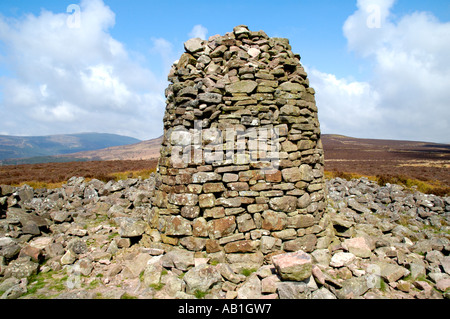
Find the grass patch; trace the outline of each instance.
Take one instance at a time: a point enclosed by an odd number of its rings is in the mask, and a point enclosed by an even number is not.
[[[150,287],[156,290],[156,291],[160,291],[163,288],[165,284],[161,283],[160,281],[158,284],[150,284],[149,287]]]
[[[213,261],[212,259],[209,263],[210,265],[215,266],[219,264],[220,263],[219,260],[215,259]]]
[[[382,292],[386,292],[387,290],[387,285],[385,281],[381,278],[379,278],[379,288]]]
[[[66,289],[65,283],[69,277],[67,275],[61,278],[56,278],[52,276],[59,274],[53,270],[48,272],[42,272],[33,275],[28,278],[29,283],[30,283],[27,287],[27,293],[24,294],[24,296],[31,295],[36,295],[40,289],[44,289],[45,288],[49,290],[55,290],[59,292]],[[38,298],[49,298],[49,297],[41,295],[37,295]]]
[[[242,274],[247,277],[251,275],[253,273],[257,271],[257,269],[253,268],[244,268],[241,270],[241,274]]]
[[[199,291],[201,290],[197,290],[194,292],[194,296],[198,299],[203,299],[208,293],[209,292]]]

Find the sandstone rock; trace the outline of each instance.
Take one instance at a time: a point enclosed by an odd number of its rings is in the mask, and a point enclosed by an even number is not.
[[[208,92],[209,93],[202,93],[198,95],[199,100],[201,103],[218,104],[222,102],[222,95],[220,94]]]
[[[37,273],[39,268],[39,264],[32,262],[29,257],[22,257],[12,261],[9,265],[5,268],[4,275],[5,278],[14,277],[19,279],[23,278],[27,278],[31,276],[32,275]]]
[[[8,237],[0,237],[0,256],[5,258],[7,259],[11,259],[18,255],[20,251],[21,247],[12,239]]]
[[[137,278],[139,277],[141,273],[143,273],[147,266],[147,264],[151,257],[150,255],[144,253],[140,253],[132,259],[130,260],[126,260],[124,263],[122,273],[125,278]]]
[[[183,208],[181,210],[181,216],[190,219],[194,219],[199,216],[200,212],[200,208],[203,204],[204,208],[205,207],[212,207],[214,206],[210,203],[205,204],[207,203],[203,202],[203,203],[200,201],[200,207],[197,207],[199,206],[183,206]],[[204,205],[208,205],[206,206],[205,206]]]
[[[261,251],[265,254],[276,251],[281,249],[282,244],[282,240],[281,239],[269,236],[262,236],[261,239],[260,247]]]
[[[364,294],[369,288],[367,284],[367,281],[365,277],[355,277],[350,279],[346,280],[342,283],[342,289],[341,289],[337,291],[337,295],[339,299],[353,299],[358,297]]]
[[[245,280],[245,276],[243,275],[239,275],[235,273],[234,272],[228,264],[224,263],[221,263],[217,265],[217,268],[222,276],[227,280],[233,282],[231,283],[237,284],[242,281]]]
[[[314,291],[312,294],[311,299],[337,299],[335,295],[328,290],[327,288],[323,287],[318,290]]]
[[[350,207],[356,211],[362,213],[369,214],[371,213],[370,209],[369,209],[356,201],[354,198],[349,198],[348,201],[349,208]]]
[[[311,203],[311,198],[309,194],[307,193],[303,194],[298,200],[297,204],[298,208],[303,209],[308,207]]]
[[[215,206],[216,202],[216,198],[215,198],[214,194],[203,194],[199,195],[199,204],[200,208],[211,208]],[[193,206],[191,207],[195,207],[197,206]]]
[[[371,256],[371,249],[367,242],[365,238],[361,237],[356,237],[358,238],[353,238],[344,240],[342,246],[351,253],[355,255],[356,257],[367,258]]]
[[[385,262],[376,262],[375,263],[380,269],[380,276],[384,279],[390,283],[398,280],[403,277],[408,275],[409,271],[405,268],[401,266]]]
[[[277,230],[283,230],[287,222],[287,216],[284,212],[265,211],[262,215],[263,220],[262,223],[262,228],[268,230],[274,231]]]
[[[184,45],[187,52],[191,53],[195,53],[200,51],[203,50],[203,40],[199,38],[194,38],[185,42]]]
[[[237,292],[237,298],[240,299],[257,299],[261,298],[262,294],[261,291],[262,293],[261,281],[256,274],[252,274],[246,281],[243,286],[238,289]]]
[[[445,272],[450,275],[450,256],[446,256],[442,258],[441,261],[442,266]]]
[[[292,168],[287,168],[282,170],[282,172],[283,180],[287,182],[292,182],[294,183],[299,181],[302,179],[302,175],[299,168],[298,167],[294,167]]]
[[[284,250],[289,251],[293,251],[302,250],[306,252],[313,252],[316,247],[317,241],[317,237],[313,234],[308,234],[293,240],[288,241],[284,243]]]
[[[330,266],[338,268],[338,267],[342,267],[348,265],[355,260],[356,256],[352,253],[338,252],[333,255],[330,261]]]
[[[192,226],[190,221],[180,216],[172,216],[168,218],[166,225],[166,234],[169,236],[181,236],[192,235]]]
[[[194,194],[170,194],[168,198],[169,202],[176,205],[185,206],[193,206],[197,205],[198,201],[198,195]]]
[[[247,232],[256,228],[256,225],[251,215],[249,214],[245,214],[237,217],[236,222],[237,222],[237,226],[240,232]]]
[[[220,273],[217,268],[207,264],[203,264],[189,270],[185,275],[183,279],[186,284],[186,292],[192,294],[196,291],[205,292],[212,288],[215,285],[222,282],[222,277]]]
[[[292,196],[285,196],[283,197],[278,197],[270,199],[269,204],[269,205],[272,210],[284,212],[288,213],[291,212],[295,211],[297,207],[297,198]]]
[[[306,290],[306,284],[302,282],[296,282],[282,281],[277,283],[277,292],[280,299],[305,299],[304,293]]]
[[[233,233],[236,228],[236,220],[235,216],[231,216],[227,217],[211,221],[210,223],[211,232],[215,239],[216,239],[227,236]]]
[[[257,82],[249,80],[244,80],[227,85],[225,88],[227,92],[232,94],[237,93],[252,93],[256,88],[258,86]]]
[[[77,255],[70,250],[69,250],[61,257],[60,261],[62,265],[68,265],[72,264],[76,261]]]
[[[226,253],[247,253],[256,251],[259,247],[259,242],[255,241],[247,240],[242,240],[244,241],[239,241],[233,242],[226,244],[224,248]]]
[[[442,279],[437,282],[435,287],[439,290],[444,292],[448,290],[450,287],[450,278],[446,278],[448,279]]]
[[[297,251],[297,252],[278,255],[272,257],[272,261],[278,273],[284,281],[285,280],[301,281],[310,277],[312,273],[312,263],[310,255],[302,251]]]
[[[137,218],[129,217],[117,217],[113,220],[119,225],[119,234],[121,237],[128,238],[136,237],[141,236],[144,232],[146,228],[146,223],[142,220]]]
[[[276,293],[277,289],[277,283],[281,281],[280,280],[277,275],[271,275],[261,280],[261,292],[264,293]]]

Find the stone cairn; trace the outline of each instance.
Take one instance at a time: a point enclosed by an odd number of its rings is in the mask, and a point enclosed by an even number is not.
[[[325,207],[324,158],[314,94],[298,54],[293,53],[288,39],[268,37],[263,31],[253,32],[241,24],[223,36],[211,36],[208,41],[197,38],[185,42],[185,52],[173,65],[168,77],[171,83],[166,91],[166,109],[164,119],[164,136],[160,153],[155,193],[150,221],[152,227],[160,231],[163,243],[183,247],[191,251],[213,253],[263,253],[266,257],[282,251],[315,251],[319,233],[325,229],[321,223]]]

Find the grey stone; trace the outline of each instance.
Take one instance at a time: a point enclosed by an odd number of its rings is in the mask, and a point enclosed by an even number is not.
[[[19,279],[23,278],[27,278],[34,274],[36,274],[39,268],[39,264],[32,262],[29,257],[21,257],[15,260],[14,260],[6,267],[4,275],[5,278],[14,277]]]
[[[306,287],[306,283],[302,282],[281,281],[281,282],[276,283],[277,288],[277,292],[280,299],[304,299],[301,294],[305,292],[307,288]]]
[[[450,256],[446,256],[441,259],[441,264],[445,272],[450,275]]]
[[[161,276],[163,268],[160,261],[161,257],[162,256],[155,256],[148,260],[146,268],[145,268],[143,276],[144,280],[143,280],[145,285],[149,286],[151,285],[155,285],[159,284],[161,280]]]
[[[271,198],[269,202],[269,204],[270,208],[276,211],[280,211],[288,213],[291,212],[295,211],[297,207],[297,198],[293,196],[286,196],[282,197],[279,197]]]
[[[5,257],[7,259],[11,259],[17,256],[19,253],[21,249],[20,245],[19,245],[12,239],[8,237],[1,237],[0,240],[0,255],[1,257]]]
[[[185,271],[194,266],[194,252],[189,251],[182,249],[174,249],[170,251],[163,257],[165,261],[170,260],[174,267],[180,270]]]
[[[17,299],[27,292],[26,284],[24,283],[13,286],[5,291],[1,297],[1,299]]]
[[[221,94],[213,93],[200,93],[198,96],[200,103],[218,104],[222,102],[222,96]]]
[[[310,277],[312,273],[312,263],[310,255],[300,250],[296,252],[277,255],[272,257],[272,261],[279,274],[283,280],[302,281]]]
[[[409,274],[410,272],[405,268],[401,266],[395,264],[380,261],[375,263],[379,268],[380,266],[380,276],[384,279],[388,281],[389,283],[394,282]]]
[[[203,44],[203,40],[199,38],[194,38],[190,39],[184,43],[184,46],[187,52],[192,53],[196,53],[203,50],[204,48]]]
[[[336,252],[332,257],[330,261],[330,266],[338,268],[339,267],[347,266],[348,265],[354,261],[356,257],[354,254],[350,253],[340,252]]]
[[[360,213],[370,214],[371,213],[370,209],[369,209],[363,205],[359,203],[353,198],[349,198],[348,201],[348,206],[355,210],[356,211]]]
[[[145,222],[142,220],[138,218],[130,217],[117,217],[113,220],[119,225],[119,234],[121,237],[128,238],[137,237],[141,236],[144,232],[147,226]]]
[[[228,93],[251,93],[255,90],[258,85],[257,82],[249,80],[242,80],[244,81],[239,81],[228,85],[227,84],[225,88]]]
[[[315,250],[317,243],[317,237],[313,234],[308,234],[306,235],[293,240],[287,241],[284,244],[284,250],[289,251],[293,251],[302,250],[309,253]]]
[[[151,256],[145,253],[140,253],[132,259],[130,260],[126,260],[123,265],[123,268],[122,273],[125,278],[137,278],[141,275],[140,274],[144,272],[147,266],[148,261],[151,259]]]
[[[336,292],[339,299],[351,299],[356,298],[363,295],[363,294],[369,290],[369,289],[366,278],[364,277],[353,277],[353,278],[346,280],[342,283],[342,288]]]
[[[222,277],[220,273],[215,266],[207,265],[207,264],[203,264],[189,270],[185,275],[183,279],[186,284],[186,292],[193,295],[196,291],[205,292],[209,290],[215,285],[222,282]]]
[[[255,273],[254,273],[249,276],[249,277],[245,282],[237,291],[237,298],[240,299],[260,299],[262,296],[262,288],[261,281]]]
[[[321,288],[317,290],[312,293],[311,299],[337,299],[337,297],[326,288],[324,287]]]

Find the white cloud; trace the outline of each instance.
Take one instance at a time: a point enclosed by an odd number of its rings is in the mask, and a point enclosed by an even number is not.
[[[353,82],[335,78],[331,75],[313,70],[311,74],[311,83],[316,88],[320,114],[324,130],[330,129],[329,133],[343,133],[359,137],[385,138],[419,140],[449,143],[450,95],[450,64],[447,59],[450,48],[450,23],[442,23],[430,13],[418,12],[395,18],[391,11],[394,0],[375,1],[371,0],[359,0],[357,11],[346,20],[343,29],[350,49],[373,65],[373,77],[364,82]],[[378,28],[369,23],[373,12],[380,12]],[[371,10],[375,6],[379,6],[377,11]]]
[[[204,40],[205,40],[208,32],[207,28],[201,25],[195,25],[191,31],[188,35],[189,36],[193,38],[200,38]]]
[[[372,125],[380,122],[380,116],[377,115],[376,108],[379,100],[379,96],[377,92],[373,90],[369,83],[363,82],[351,81],[344,79],[337,79],[335,75],[324,73],[312,68],[312,70],[308,70],[310,80],[316,91],[316,96],[321,124],[322,131],[325,133],[337,133],[347,135],[354,136],[355,132],[359,132]]]
[[[108,31],[115,25],[115,14],[100,0],[83,0],[80,5],[81,11],[79,27],[70,27],[67,22],[71,14],[43,11],[37,16],[30,14],[18,20],[0,17],[0,43],[4,49],[2,60],[12,73],[10,77],[0,77],[1,98],[0,103],[0,117],[5,120],[2,124],[2,131],[18,135],[33,135],[78,132],[84,131],[117,132],[143,139],[159,136],[162,131],[162,120],[164,108],[164,94],[165,82],[151,71],[132,61],[124,45],[112,37]]]

